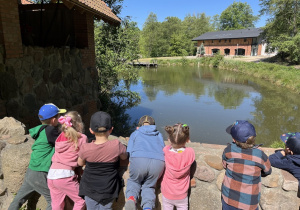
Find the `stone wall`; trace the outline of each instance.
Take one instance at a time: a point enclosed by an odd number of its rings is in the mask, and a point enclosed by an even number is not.
[[[21,123],[13,118],[6,117],[0,120],[0,209],[7,209],[15,194],[22,184],[25,172],[29,163],[31,147],[34,141],[30,136],[25,134],[25,126]],[[221,156],[225,146],[223,145],[218,145],[195,143],[191,143],[186,145],[193,148],[196,155],[197,169],[191,183],[190,206],[190,210],[221,210],[221,194],[220,190],[225,171],[222,165]],[[292,175],[279,169],[273,168],[272,174],[262,179],[262,190],[260,204],[260,209],[267,210],[299,210],[299,199],[297,198],[298,182]],[[114,203],[113,209],[118,210],[122,210],[125,203],[124,188],[118,200],[118,202]],[[128,161],[122,161],[120,166],[125,182],[125,189],[127,180],[129,176],[128,167]],[[157,209],[161,209],[161,194],[158,186],[157,191]],[[37,204],[37,209],[45,209],[45,200],[41,197]],[[263,148],[266,154],[271,155],[275,149],[267,148]],[[39,198],[35,197],[29,204],[32,209],[36,209],[34,200]],[[119,137],[119,140],[126,145],[128,138]],[[65,209],[72,209],[67,207]]]
[[[4,59],[4,49],[0,45],[0,118],[7,116],[16,118],[24,123],[28,127],[32,127],[39,124],[37,116],[39,108],[46,103],[53,103],[60,107],[69,110],[78,110],[83,117],[86,124],[88,125],[91,114],[97,111],[100,103],[98,97],[98,74],[94,66],[87,68],[83,68],[82,59],[82,50],[76,49],[71,49],[67,47],[61,48],[52,48],[30,47],[23,46],[23,57],[19,58]]]

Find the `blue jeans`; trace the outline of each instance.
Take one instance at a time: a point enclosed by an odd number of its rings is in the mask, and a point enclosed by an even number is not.
[[[22,185],[10,206],[9,206],[8,210],[19,210],[19,209],[30,197],[34,192],[36,192],[44,196],[47,202],[47,206],[46,210],[51,210],[51,200],[50,191],[47,184],[47,172],[35,171],[32,170],[28,168],[26,172],[24,180]]]
[[[163,173],[165,164],[164,161],[154,159],[146,158],[137,158],[133,157],[135,158],[130,158],[130,162],[129,171],[130,176],[127,181],[126,194],[126,199],[133,195],[136,201],[139,197],[140,190],[141,192],[141,198],[142,196],[141,204],[142,208],[147,208],[154,209],[155,205],[156,198],[155,191],[157,181]]]
[[[113,198],[111,202],[110,202],[105,205],[103,205],[94,200],[87,196],[85,196],[85,199],[87,210],[110,210],[112,209],[112,205],[114,200]]]

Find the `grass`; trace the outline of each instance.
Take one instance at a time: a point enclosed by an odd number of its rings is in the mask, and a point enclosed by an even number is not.
[[[276,141],[272,142],[273,143],[269,146],[272,148],[285,148],[285,146],[284,142],[280,141]]]

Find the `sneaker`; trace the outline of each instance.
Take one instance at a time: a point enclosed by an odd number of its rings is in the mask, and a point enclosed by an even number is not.
[[[127,200],[125,204],[125,210],[136,210],[136,201],[134,197],[135,196],[130,196]]]

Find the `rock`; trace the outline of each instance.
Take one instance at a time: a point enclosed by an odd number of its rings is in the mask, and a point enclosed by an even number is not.
[[[282,188],[287,191],[296,191],[297,193],[298,189],[298,181],[293,175],[288,172],[284,170],[281,170],[281,171],[283,178],[283,183]]]
[[[0,153],[4,147],[5,149],[6,143],[6,142],[1,140],[0,141]],[[10,137],[10,136],[9,135],[9,137]]]
[[[16,145],[19,144],[24,143],[27,139],[28,138],[24,135],[13,135],[11,138],[7,139],[7,143]]]
[[[3,179],[0,179],[0,196],[4,195],[6,191],[7,188],[4,186],[4,183]]]
[[[224,169],[223,168],[222,160],[219,156],[211,155],[206,155],[204,158],[205,162],[210,166],[215,169],[220,170]]]
[[[209,167],[203,166],[197,166],[197,167],[194,177],[195,177],[200,180],[203,181],[207,182],[211,182],[215,179],[215,175],[213,171]]]
[[[3,175],[5,180],[5,187],[7,187],[8,191],[9,192],[16,193],[19,189],[22,184],[24,177],[26,171],[29,163],[31,151],[31,147],[34,142],[34,140],[30,138],[29,139],[26,143],[25,143],[17,145],[9,144],[2,150],[1,155],[1,159]]]
[[[271,188],[275,188],[282,185],[283,180],[281,174],[280,176],[281,170],[273,167],[272,170],[272,175],[268,175],[267,177],[262,177],[262,184],[267,187]]]
[[[25,135],[25,125],[11,117],[4,117],[4,118],[0,120],[0,139],[3,139],[2,136],[7,137],[8,134],[9,136],[16,135]]]
[[[220,192],[217,188],[216,185],[205,182],[200,182],[200,184],[198,180],[197,186],[196,188],[192,188],[191,190],[190,201],[190,210],[220,210],[222,209],[221,202],[221,197]]]
[[[285,210],[283,209],[290,210],[298,210],[299,208],[296,193],[290,192],[283,192],[278,188],[263,188],[261,193],[261,197],[260,204],[262,210]]]
[[[217,176],[216,184],[218,189],[221,191],[222,184],[224,179],[225,173],[225,169],[224,171],[220,171],[222,172]]]
[[[51,73],[50,78],[51,82],[54,84],[56,84],[62,80],[62,70],[60,69],[56,69]]]

